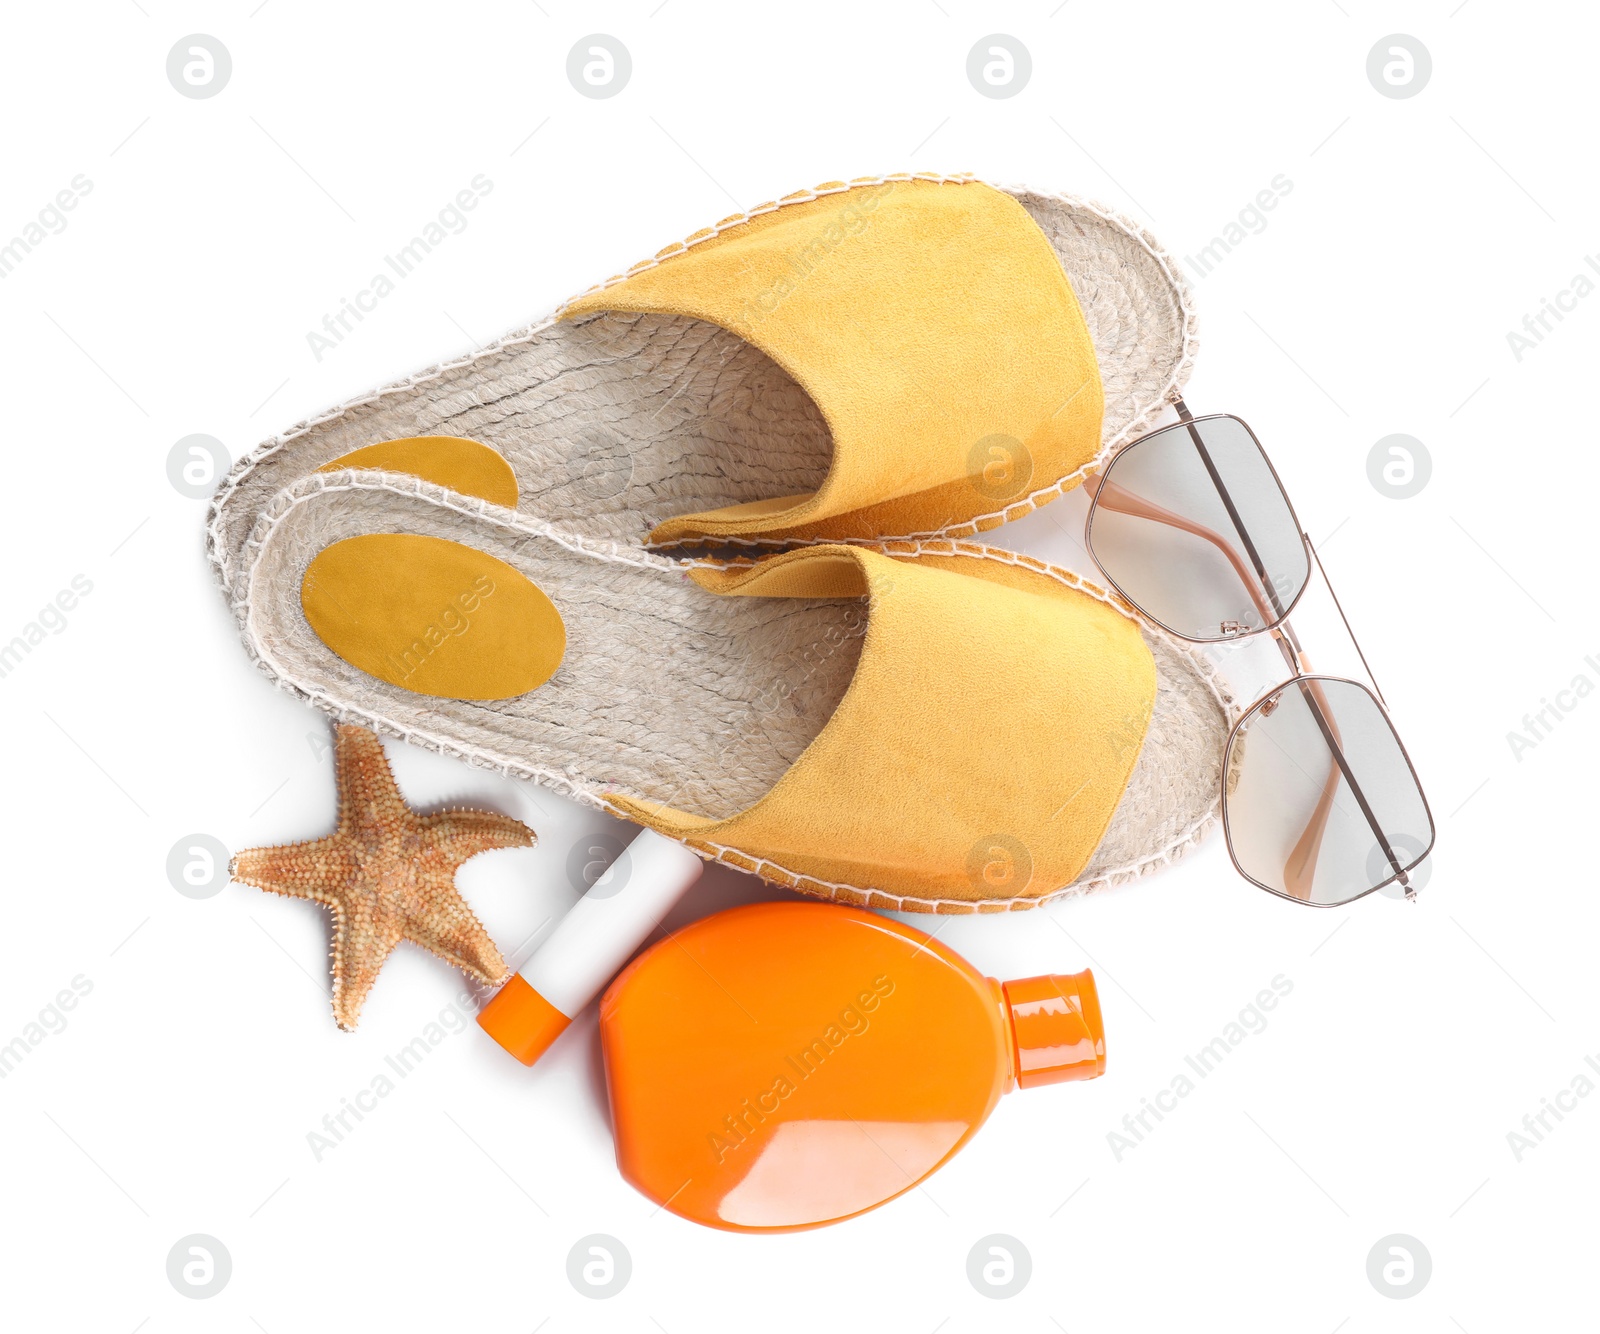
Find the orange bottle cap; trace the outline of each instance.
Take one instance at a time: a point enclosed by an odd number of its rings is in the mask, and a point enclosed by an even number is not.
[[[1002,988],[1015,1045],[1017,1085],[1022,1088],[1099,1077],[1105,1070],[1105,1045],[1102,1017],[1093,975],[1088,970],[1072,975],[1047,975],[1004,982]]]
[[[478,1023],[496,1042],[525,1065],[532,1066],[571,1023],[570,1018],[555,1007],[519,974],[515,974],[478,1014]]]

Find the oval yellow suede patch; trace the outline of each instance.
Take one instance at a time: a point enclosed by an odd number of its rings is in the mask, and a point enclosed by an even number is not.
[[[557,608],[540,589],[512,566],[472,547],[444,539],[411,534],[367,534],[339,541],[312,559],[302,580],[301,601],[307,621],[324,644],[346,662],[385,682],[419,694],[473,700],[508,699],[543,685],[561,664],[566,644],[565,628]]]
[[[326,472],[346,468],[370,468],[413,475],[455,491],[514,509],[520,491],[507,459],[490,447],[462,437],[427,436],[397,439],[362,447],[322,465],[315,471]]]

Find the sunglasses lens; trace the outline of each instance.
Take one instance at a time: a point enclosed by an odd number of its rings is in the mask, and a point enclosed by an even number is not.
[[[1348,902],[1417,865],[1433,843],[1433,827],[1418,781],[1384,712],[1368,690],[1350,681],[1311,677],[1291,682],[1252,708],[1238,726],[1228,749],[1223,806],[1230,848],[1241,870],[1258,884],[1289,897],[1323,906]]]
[[[1283,619],[1309,579],[1310,562],[1293,513],[1266,459],[1247,427],[1236,418],[1223,416],[1175,425],[1145,437],[1117,455],[1099,485],[1087,535],[1091,554],[1120,592],[1146,616],[1186,639],[1216,641],[1267,628]]]

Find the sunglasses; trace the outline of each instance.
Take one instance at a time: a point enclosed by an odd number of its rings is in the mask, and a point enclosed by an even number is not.
[[[1119,451],[1104,472],[1085,483],[1092,495],[1084,541],[1093,559],[1115,590],[1145,618],[1178,638],[1197,643],[1227,642],[1270,633],[1292,674],[1253,703],[1233,727],[1224,752],[1222,814],[1229,854],[1241,875],[1272,894],[1313,906],[1339,906],[1397,882],[1413,902],[1416,892],[1409,875],[1430,853],[1436,836],[1428,803],[1380,694],[1355,681],[1314,672],[1288,619],[1309,583],[1314,562],[1348,631],[1349,622],[1268,458],[1245,421],[1227,414],[1195,418],[1179,398],[1179,422],[1146,435]],[[1370,678],[1365,656],[1350,634]]]

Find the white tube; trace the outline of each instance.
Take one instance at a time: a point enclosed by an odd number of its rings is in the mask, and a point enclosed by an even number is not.
[[[522,967],[519,975],[541,996],[569,1019],[575,1017],[601,992],[684,892],[699,879],[705,863],[681,843],[644,828],[571,910]]]

